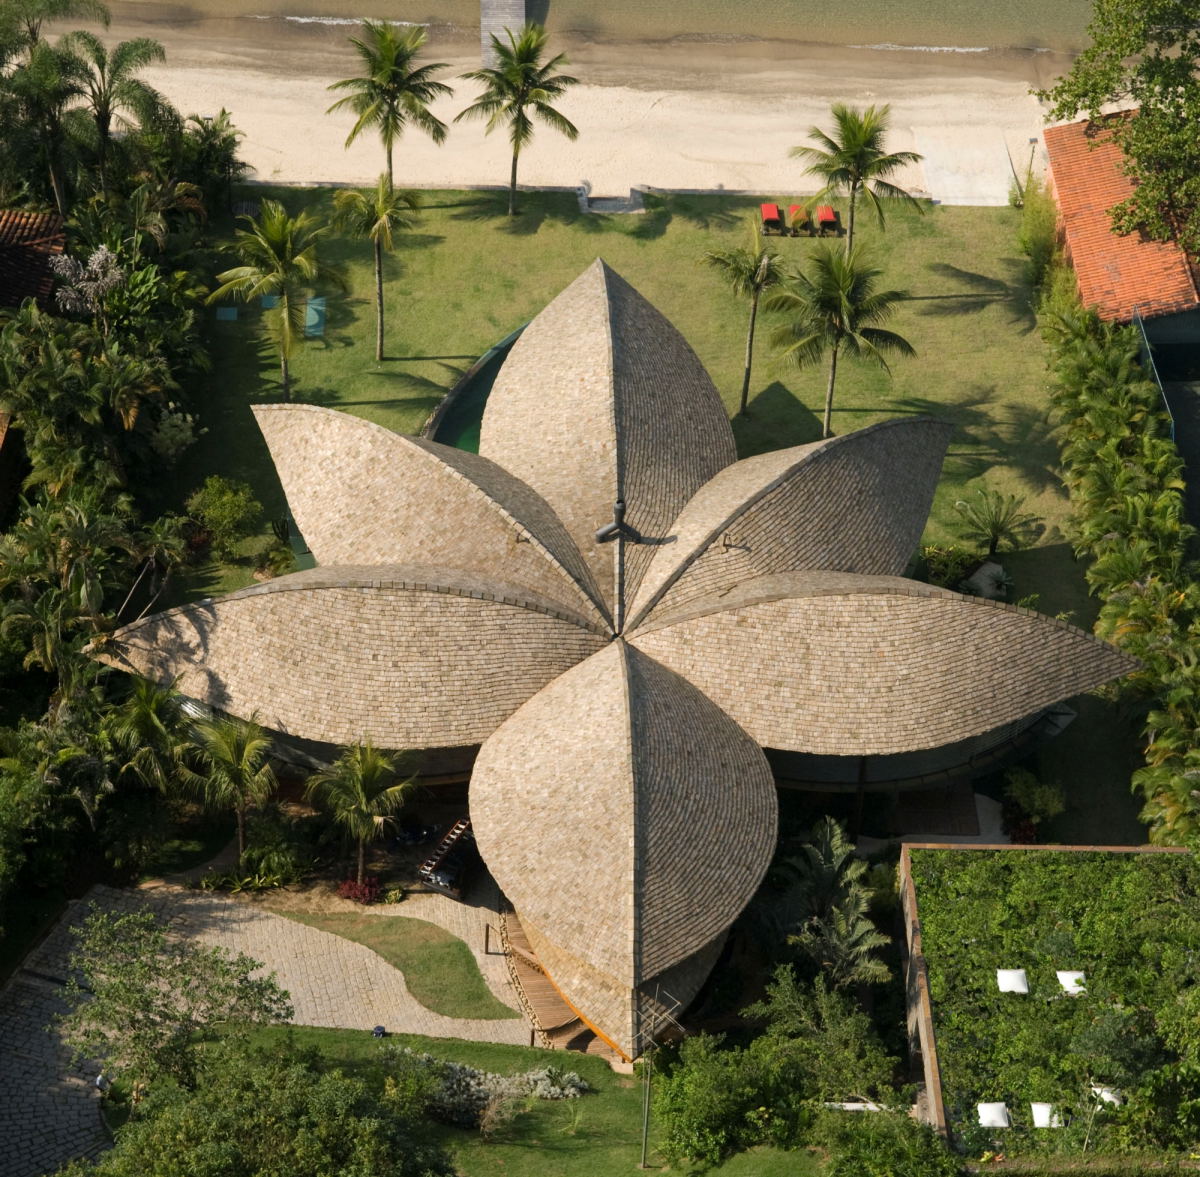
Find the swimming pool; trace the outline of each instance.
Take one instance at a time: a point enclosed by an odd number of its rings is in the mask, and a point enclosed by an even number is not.
[[[481,424],[485,406],[497,376],[510,350],[524,330],[522,326],[488,350],[458,381],[431,416],[422,432],[423,436],[438,442],[471,452],[478,452]]]

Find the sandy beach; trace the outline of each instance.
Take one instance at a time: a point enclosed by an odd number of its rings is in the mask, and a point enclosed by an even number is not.
[[[575,36],[558,39],[580,81],[559,106],[581,131],[574,144],[545,129],[522,157],[520,179],[530,185],[571,187],[586,184],[595,195],[622,195],[637,184],[664,189],[737,190],[782,196],[811,187],[788,154],[814,124],[827,124],[831,102],[892,104],[891,150],[914,150],[926,158],[900,179],[907,187],[949,204],[1001,204],[1006,201],[1014,165],[1023,173],[1044,115],[1029,87],[1046,83],[1068,65],[1068,57],[1045,50],[935,52],[718,38],[622,43]],[[214,114],[224,106],[245,134],[241,153],[261,180],[286,183],[370,183],[383,168],[382,147],[369,135],[345,149],[351,115],[327,115],[329,82],[354,74],[353,24],[241,18],[172,20],[145,8],[117,5],[109,39],[152,35],[166,47],[167,63],[143,75],[185,113]],[[396,148],[397,181],[413,188],[500,185],[508,181],[508,145],[498,134],[486,138],[479,124],[458,124],[441,148],[412,132]],[[430,36],[429,59],[448,62],[447,80],[480,64],[477,31],[435,27]],[[455,81],[456,94],[433,108],[446,123],[475,96],[473,84]]]

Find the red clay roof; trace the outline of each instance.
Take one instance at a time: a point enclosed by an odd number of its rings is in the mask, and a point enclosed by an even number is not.
[[[1184,251],[1176,243],[1155,242],[1138,233],[1118,235],[1112,229],[1109,211],[1134,191],[1134,181],[1122,171],[1122,152],[1106,126],[1085,121],[1046,129],[1044,135],[1053,181],[1064,224],[1067,243],[1084,305],[1095,306],[1102,318],[1122,322],[1131,321],[1136,306],[1145,318],[1184,311],[1200,306],[1200,298]]]
[[[34,297],[44,305],[49,298],[54,283],[49,264],[50,255],[62,253],[65,240],[62,219],[56,214],[0,210],[0,305],[17,306],[27,297]]]

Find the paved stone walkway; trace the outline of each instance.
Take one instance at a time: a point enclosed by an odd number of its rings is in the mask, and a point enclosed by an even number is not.
[[[409,994],[402,973],[363,946],[229,897],[161,885],[136,891],[95,887],[84,900],[72,902],[61,920],[0,993],[0,1169],[2,1177],[43,1177],[76,1156],[95,1154],[109,1143],[100,1119],[94,1088],[95,1065],[70,1068],[69,1053],[48,1026],[62,1007],[61,990],[74,940],[69,929],[86,915],[89,903],[116,912],[148,907],[181,932],[234,952],[243,952],[260,961],[291,994],[297,1024],[366,1030],[383,1023],[390,1031],[528,1045],[530,1030],[524,1018],[488,1020],[448,1018],[426,1009]],[[484,954],[484,924],[495,920],[493,884],[485,883],[473,897],[476,907],[435,895],[414,896],[400,905],[367,910],[376,915],[404,915],[438,924],[464,940],[470,947],[492,992],[504,1003],[516,1008],[502,955]]]

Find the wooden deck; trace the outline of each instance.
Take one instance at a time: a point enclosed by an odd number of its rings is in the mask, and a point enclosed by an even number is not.
[[[544,971],[531,947],[515,912],[509,911],[507,917],[508,945],[517,980],[540,1028],[554,1049],[571,1050],[604,1058],[611,1063],[624,1064],[619,1055],[583,1023],[563,998]]]

